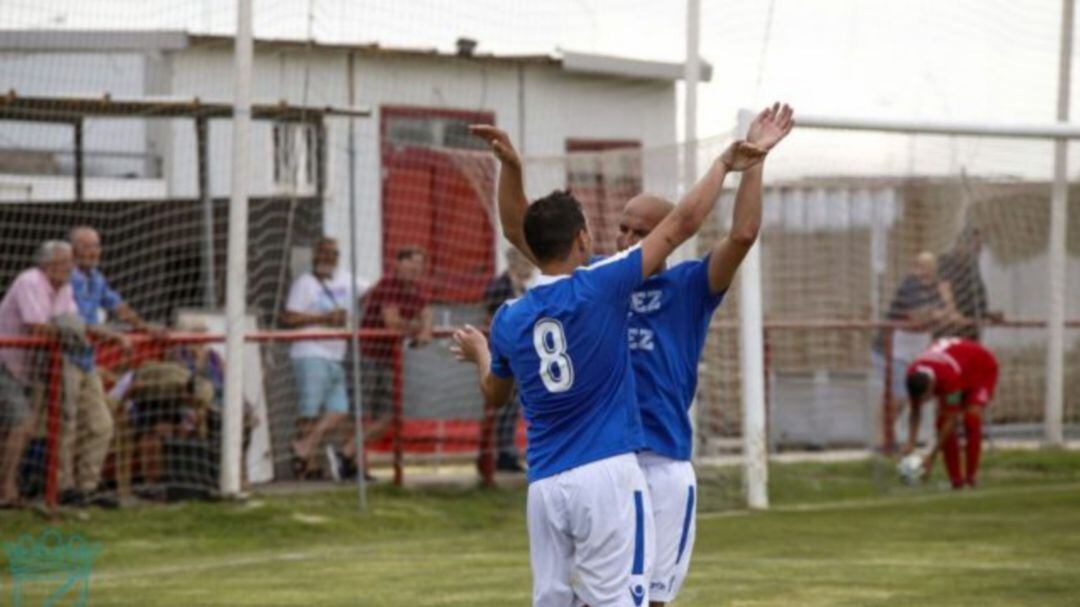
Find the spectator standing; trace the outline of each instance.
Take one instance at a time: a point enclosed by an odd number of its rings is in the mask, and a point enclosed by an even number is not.
[[[37,255],[37,265],[19,274],[0,302],[0,336],[38,336],[54,338],[59,335],[58,329],[49,323],[61,315],[73,315],[77,312],[69,280],[72,268],[72,252],[69,243],[54,240],[42,243]],[[31,351],[26,348],[0,348],[0,435],[3,439],[0,451],[0,508],[17,505],[19,498],[17,475],[21,457],[34,424],[35,414],[28,394],[32,383],[39,380],[39,371],[33,363]]]
[[[979,265],[979,259],[982,249],[982,238],[979,229],[970,226],[963,230],[952,249],[941,257],[938,268],[940,279],[948,284],[954,297],[957,311],[962,318],[945,326],[939,335],[961,337],[975,341],[979,340],[983,324],[990,322],[998,322],[1003,318],[1000,313],[990,311],[986,289]]]
[[[508,248],[506,255],[508,266],[507,270],[492,280],[485,289],[484,298],[487,315],[487,324],[490,325],[495,314],[499,307],[508,300],[519,297],[524,293],[534,274],[534,268],[527,258],[515,248]],[[506,404],[497,411],[496,418],[495,438],[497,454],[496,469],[500,471],[520,473],[524,471],[520,463],[520,457],[515,442],[517,425],[520,414],[520,403],[516,390]]]
[[[89,499],[104,505],[111,505],[111,500],[98,492],[102,467],[108,452],[114,430],[114,421],[109,407],[100,372],[95,363],[95,351],[91,345],[71,353],[65,357],[64,378],[71,415],[65,415],[61,439],[60,475],[61,503],[78,505]],[[110,330],[102,322],[101,310],[105,311],[113,318],[135,330],[146,330],[158,335],[164,334],[163,330],[148,325],[111,286],[99,269],[102,251],[100,235],[92,226],[79,226],[72,229],[69,236],[74,256],[75,267],[71,274],[71,285],[79,316],[93,334],[101,340],[114,342],[126,353],[131,352],[131,343],[124,334]]]
[[[887,320],[901,323],[904,327],[894,331],[891,363],[893,367],[891,390],[896,403],[906,398],[905,374],[908,366],[930,343],[933,335],[940,331],[950,320],[954,320],[957,316],[948,284],[939,279],[936,256],[929,252],[922,252],[916,257],[912,272],[905,277],[896,291],[889,305]],[[885,364],[884,337],[882,333],[874,342],[873,361],[880,377],[884,377]]]
[[[362,329],[389,329],[402,332],[411,339],[411,345],[415,347],[423,346],[432,341],[433,313],[421,284],[425,272],[426,256],[425,250],[417,246],[405,246],[396,253],[393,275],[381,278],[368,295],[361,324]],[[372,420],[365,433],[365,440],[380,438],[386,431],[393,414],[393,340],[366,338],[361,342],[362,382],[363,402]]]
[[[299,416],[297,422],[297,439],[292,443],[293,472],[302,478],[309,473],[312,457],[327,432],[348,422],[349,408],[343,363],[348,346],[344,339],[296,341],[291,345],[290,351],[298,392]],[[349,276],[338,270],[339,249],[336,239],[324,237],[315,242],[312,271],[300,275],[291,286],[282,322],[285,327],[293,329],[342,329],[346,327],[351,306]],[[337,476],[342,463],[354,461],[356,454],[354,436],[350,427],[347,431],[349,437],[341,444],[339,453],[328,446],[327,455],[331,474]],[[356,286],[356,294],[361,297],[370,285],[358,280]]]

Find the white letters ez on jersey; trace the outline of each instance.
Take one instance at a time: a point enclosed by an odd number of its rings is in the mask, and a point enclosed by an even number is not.
[[[557,393],[569,390],[573,384],[574,377],[573,364],[567,352],[567,342],[562,324],[557,320],[549,318],[543,318],[535,323],[533,337],[535,350],[540,359],[539,375],[545,387],[549,392]]]
[[[633,312],[640,314],[644,314],[660,310],[662,290],[646,290],[632,293],[631,298],[631,308]]]
[[[630,350],[634,350],[653,351],[655,346],[654,339],[654,331],[644,328],[637,328],[631,327],[629,330],[629,346]]]

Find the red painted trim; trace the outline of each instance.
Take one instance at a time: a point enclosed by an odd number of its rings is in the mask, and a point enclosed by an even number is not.
[[[474,123],[487,124],[495,124],[495,115],[493,111],[479,110],[470,110],[416,106],[394,105],[382,105],[379,110],[379,126],[380,140],[385,140],[388,118],[397,117],[428,118],[450,118],[467,119]]]
[[[619,139],[567,138],[565,148],[567,152],[598,152],[621,149],[640,149],[642,146],[641,140]]]
[[[47,412],[46,465],[45,494],[45,505],[51,510],[55,510],[58,504],[58,485],[59,443],[61,420],[61,402],[62,368],[61,351],[57,345],[53,345],[50,349],[49,383]]]
[[[394,485],[401,486],[403,482],[403,374],[403,355],[402,340],[394,342],[392,366],[393,370],[392,397],[393,416],[392,420]]]

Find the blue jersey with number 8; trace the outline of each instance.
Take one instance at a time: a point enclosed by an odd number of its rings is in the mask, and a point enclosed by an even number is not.
[[[532,482],[591,462],[642,449],[644,440],[627,339],[631,294],[642,282],[642,255],[639,247],[635,247],[566,276],[541,276],[523,297],[506,302],[494,316],[491,332],[492,373],[502,378],[515,378],[528,428],[528,478]]]

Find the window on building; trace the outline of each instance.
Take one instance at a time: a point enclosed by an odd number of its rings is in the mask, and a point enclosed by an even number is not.
[[[311,195],[316,191],[318,152],[318,137],[316,124],[307,123],[286,122],[274,122],[272,138],[273,146],[273,183],[276,193]]]

